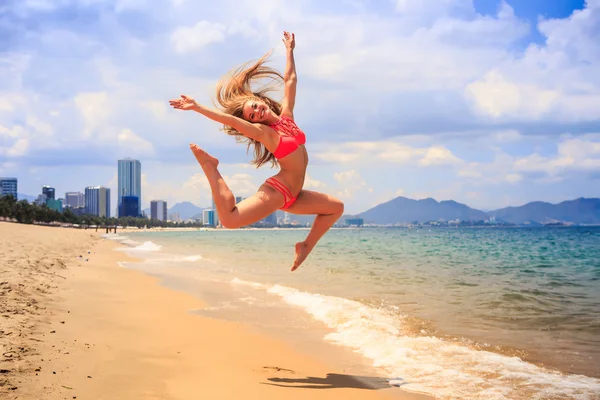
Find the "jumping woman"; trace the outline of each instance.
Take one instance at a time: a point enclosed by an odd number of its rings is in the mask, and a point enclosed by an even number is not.
[[[238,228],[260,221],[278,209],[294,214],[317,214],[306,240],[295,244],[295,258],[291,270],[296,270],[310,253],[320,239],[343,214],[344,205],[339,199],[326,194],[303,189],[308,162],[308,154],[304,145],[306,141],[305,133],[295,124],[293,112],[295,103],[297,80],[294,57],[295,33],[284,32],[283,39],[287,55],[286,69],[283,74],[265,65],[268,54],[249,67],[243,66],[234,71],[227,79],[222,79],[217,85],[217,100],[222,110],[211,109],[197,103],[193,98],[183,95],[177,99],[170,100],[170,105],[177,109],[195,111],[223,125],[226,133],[235,137],[239,141],[254,147],[254,158],[252,162],[257,168],[269,162],[279,168],[279,172],[265,181],[254,195],[236,204],[234,196],[218,171],[219,161],[194,144],[189,145],[209,182],[219,218],[225,228]],[[270,79],[271,83],[284,82],[284,97],[281,104],[266,95],[274,88],[267,85],[254,92],[250,85],[260,79]]]

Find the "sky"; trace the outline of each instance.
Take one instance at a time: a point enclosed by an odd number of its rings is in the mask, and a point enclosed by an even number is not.
[[[251,196],[275,170],[250,166],[252,153],[221,130],[221,126],[199,114],[171,109],[167,101],[184,93],[211,107],[216,81],[234,67],[274,50],[269,65],[283,70],[286,56],[281,38],[284,30],[295,32],[298,81],[295,120],[306,135],[310,161],[305,188],[331,194],[345,201],[346,213],[358,213],[395,197],[453,199],[484,211],[538,200],[555,202],[582,197],[600,197],[600,0],[575,1],[517,0],[344,0],[327,2],[314,0],[209,1],[197,0],[4,0],[0,6],[0,176],[19,178],[19,193],[37,196],[45,184],[55,187],[58,196],[99,184],[111,188],[113,210],[116,206],[117,159],[129,157],[142,161],[142,207],[148,207],[151,200],[166,200],[170,206],[185,200],[205,208],[211,204],[208,183],[188,147],[193,141],[219,159],[221,172],[236,196]]]

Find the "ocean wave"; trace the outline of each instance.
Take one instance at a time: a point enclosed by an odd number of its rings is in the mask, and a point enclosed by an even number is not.
[[[160,251],[162,247],[151,241],[145,241],[143,243],[133,247],[129,247],[122,250],[131,251],[135,251],[146,252],[150,251],[153,252]]]
[[[478,349],[432,336],[412,336],[405,334],[401,316],[382,309],[377,309],[356,301],[338,297],[310,293],[279,285],[270,286],[233,278],[232,283],[254,287],[280,297],[288,304],[302,308],[309,314],[334,330],[323,338],[335,344],[348,347],[372,361],[373,366],[387,374],[395,382],[402,380],[404,389],[429,394],[441,399],[469,398],[474,400],[491,398],[498,399],[597,399],[600,394],[600,380],[582,375],[568,375],[540,367],[518,358]]]

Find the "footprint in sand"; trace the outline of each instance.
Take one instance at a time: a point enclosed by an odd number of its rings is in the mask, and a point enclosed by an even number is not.
[[[278,372],[284,372],[295,373],[295,371],[288,369],[282,368],[275,366],[264,366],[263,369],[266,370],[270,370]]]

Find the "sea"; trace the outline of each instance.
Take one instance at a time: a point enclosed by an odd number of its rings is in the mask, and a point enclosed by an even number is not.
[[[323,358],[348,375],[402,389],[431,395],[440,399],[600,399],[600,227],[460,228],[347,228],[330,230],[299,269],[291,273],[295,243],[304,239],[308,229],[243,229],[235,230],[147,231],[108,234],[103,237],[122,243],[117,249],[138,258],[138,262],[121,263],[122,267],[135,269],[159,277],[162,285],[195,295],[207,305],[202,309],[184,311],[208,318],[235,321],[279,338],[307,354]]]

